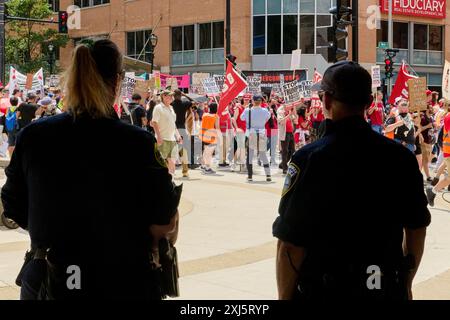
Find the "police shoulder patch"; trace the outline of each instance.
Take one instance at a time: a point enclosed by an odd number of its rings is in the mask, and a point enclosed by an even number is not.
[[[158,145],[156,142],[154,145],[154,155],[156,160],[158,164],[165,168],[167,168],[167,164],[165,160],[163,158],[159,150]]]
[[[291,162],[289,165],[285,181],[283,188],[282,197],[284,197],[293,187],[297,181],[300,173],[300,168],[295,164]]]

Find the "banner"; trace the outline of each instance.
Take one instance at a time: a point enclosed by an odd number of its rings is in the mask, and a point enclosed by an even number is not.
[[[393,14],[409,16],[414,16],[430,18],[439,19],[446,19],[446,0],[393,0]],[[389,12],[389,0],[380,0],[381,10],[384,14]]]
[[[282,89],[282,85],[280,84],[273,84],[271,93],[271,97],[274,96],[282,97],[283,95]]]
[[[218,87],[214,77],[211,77],[204,79],[203,82],[204,93],[208,95],[209,96],[216,96],[220,95],[220,92],[219,87]]]
[[[46,85],[48,85],[50,87],[59,87],[60,83],[60,76],[58,75],[52,75],[48,77],[45,80]]]
[[[161,75],[159,71],[155,71],[152,76],[155,80],[154,81],[155,85],[155,89],[158,90],[160,90],[162,86],[161,83]]]
[[[21,73],[11,66],[10,69],[10,76],[8,89],[11,93],[15,89],[24,90],[28,90],[26,89],[27,83],[27,76]],[[44,92],[44,85],[43,70],[42,68],[34,74],[32,78],[31,86],[31,90],[35,91],[39,91]]]
[[[193,73],[192,76],[191,86],[190,89],[190,93],[201,95],[205,95],[204,87],[203,86],[203,80],[209,78],[211,74],[207,73]]]
[[[444,70],[442,84],[442,94],[444,99],[450,100],[450,62],[446,60]]]
[[[262,80],[260,75],[255,74],[255,75],[247,77],[247,84],[248,82],[247,93],[248,93],[252,95],[259,95],[262,93],[261,86]]]
[[[273,85],[278,84],[284,85],[282,84],[296,80],[301,81],[307,80],[307,73],[305,69],[301,69],[299,70],[295,70],[295,77],[292,71],[242,71],[247,77],[255,75],[261,75],[261,89],[268,94],[270,93]]]
[[[372,66],[372,88],[375,89],[382,86],[381,78],[381,71],[380,66]]]
[[[135,73],[133,72],[127,72],[122,83],[121,93],[121,97],[125,100],[126,99],[131,100],[134,93],[136,82],[135,77]]]
[[[176,79],[177,83],[177,88],[186,89],[188,89],[190,85],[190,77],[187,73],[187,75],[174,75],[160,74],[161,82],[161,87],[164,88],[168,87],[167,83],[168,79]],[[174,80],[169,80],[170,84],[174,85],[173,81],[176,81]]]
[[[285,103],[287,105],[294,105],[300,101],[301,99],[301,94],[300,90],[299,83],[298,81],[291,81],[293,82],[285,83],[282,87]]]
[[[417,79],[417,77],[412,75],[407,72],[406,64],[404,63],[403,63],[399,71],[395,85],[393,88],[391,95],[388,102],[390,104],[394,104],[396,99],[399,97],[403,97],[404,99],[409,100],[408,83],[407,85],[408,80],[413,79]]]
[[[226,108],[248,85],[248,84],[239,73],[235,70],[230,62],[227,62],[227,67],[224,86],[220,100],[218,110],[218,114],[221,115]]]
[[[408,80],[409,100],[409,104],[410,102],[409,108],[410,112],[414,112],[425,111],[427,108],[427,97],[426,93],[427,87],[427,81],[425,77],[414,79]]]

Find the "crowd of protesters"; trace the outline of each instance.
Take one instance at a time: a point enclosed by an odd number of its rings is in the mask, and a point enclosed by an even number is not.
[[[15,147],[17,135],[19,132],[32,122],[41,118],[45,118],[62,113],[63,106],[62,91],[57,88],[50,88],[46,86],[41,90],[34,91],[30,90],[25,93],[23,90],[15,89],[10,92],[8,89],[0,88],[0,122],[2,134],[0,141],[0,157],[11,157]]]
[[[167,160],[171,174],[175,174],[176,166],[182,166],[182,174],[184,178],[189,177],[189,169],[200,169],[204,175],[216,175],[216,168],[228,168],[234,172],[246,172],[248,182],[253,181],[254,164],[263,167],[267,182],[272,182],[271,173],[278,170],[285,175],[292,155],[298,150],[322,137],[326,131],[326,120],[322,110],[320,93],[314,93],[310,99],[303,99],[295,105],[287,105],[281,96],[273,94],[267,96],[246,94],[237,98],[219,114],[217,98],[195,100],[180,90],[165,90],[158,93],[149,90],[146,96],[134,95],[131,101],[127,101],[115,109],[123,120],[150,131],[156,135],[163,158]],[[434,204],[435,195],[450,184],[449,178],[440,179],[444,174],[448,165],[449,149],[448,129],[450,117],[450,101],[439,99],[439,93],[427,90],[428,102],[422,111],[410,112],[408,100],[398,97],[393,105],[385,103],[383,92],[374,93],[374,103],[366,110],[366,120],[376,132],[396,141],[403,145],[416,155],[419,166],[429,186],[427,192],[430,204]],[[124,112],[131,116],[124,117]]]

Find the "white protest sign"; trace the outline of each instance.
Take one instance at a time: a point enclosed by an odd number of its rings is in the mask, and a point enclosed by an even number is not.
[[[219,87],[218,87],[214,77],[209,77],[203,80],[203,86],[205,94],[212,96],[215,96],[220,94],[220,92]]]
[[[209,78],[211,74],[207,73],[193,73],[192,76],[192,80],[191,84],[190,93],[198,94],[200,95],[204,95],[205,93],[203,84],[203,80]]]
[[[444,69],[442,85],[442,92],[443,98],[450,100],[450,62],[446,60]]]
[[[372,66],[372,88],[374,89],[380,87],[381,87],[382,83],[381,82],[381,71],[380,66]]]
[[[305,98],[310,98],[312,97],[311,88],[313,84],[313,81],[311,80],[307,80],[299,82],[299,90],[301,95]]]
[[[214,78],[218,87],[221,93],[223,91],[223,87],[225,82],[225,75],[214,75]]]
[[[282,96],[283,94],[281,84],[277,83],[274,83],[272,87],[271,94],[271,96]]]
[[[13,67],[10,67],[10,75],[9,88],[8,88],[11,92],[15,89],[26,90],[27,80],[27,75],[22,74]],[[43,72],[42,68],[34,74],[32,78],[31,88],[34,92],[39,90],[43,92],[44,83]]]
[[[135,88],[136,84],[135,73],[133,72],[126,72],[125,75],[122,85],[121,91],[121,95],[123,99],[127,99],[131,100],[132,96],[134,93]]]
[[[247,77],[247,81],[248,85],[247,89],[247,93],[254,95],[260,95],[262,91],[261,90],[261,81],[262,83],[261,75],[255,75]]]
[[[291,70],[296,70],[301,69],[301,55],[302,51],[301,49],[297,49],[297,50],[292,51],[291,66]]]
[[[282,87],[285,103],[288,105],[292,105],[300,101],[301,99],[301,94],[298,81],[294,81],[286,83],[282,86]]]

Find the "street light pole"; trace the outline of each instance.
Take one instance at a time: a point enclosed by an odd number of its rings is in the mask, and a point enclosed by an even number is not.
[[[154,53],[156,45],[157,47],[158,41],[158,37],[152,32],[150,36],[150,50],[151,48],[150,54],[151,66],[150,73],[153,74],[154,66],[154,59],[155,55]]]
[[[54,60],[53,53],[54,47],[51,43],[49,46],[48,44],[49,56],[50,73],[50,79],[53,74],[53,66]]]
[[[392,0],[388,0],[389,9],[388,18],[388,35],[389,49],[393,49],[393,2]],[[387,92],[389,97],[391,95],[392,87],[391,89],[392,83],[392,78],[389,78],[388,81],[388,88]]]
[[[230,53],[231,55],[231,0],[226,0],[226,55],[227,57]]]

